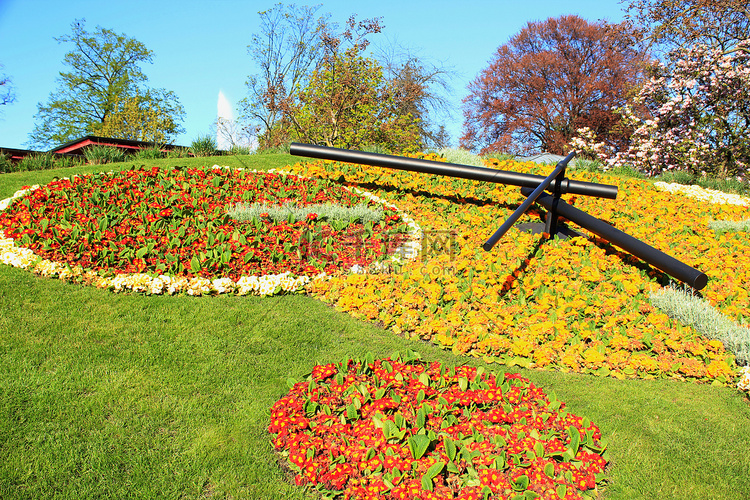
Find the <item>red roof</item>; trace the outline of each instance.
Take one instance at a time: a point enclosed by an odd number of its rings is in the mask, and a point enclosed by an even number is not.
[[[85,147],[93,145],[109,146],[129,150],[139,150],[151,148],[154,144],[149,142],[121,139],[108,138],[89,135],[84,137],[76,139],[51,150],[48,152],[60,154],[65,154],[82,155]],[[159,149],[166,150],[171,150],[180,146],[168,145],[164,145]]]

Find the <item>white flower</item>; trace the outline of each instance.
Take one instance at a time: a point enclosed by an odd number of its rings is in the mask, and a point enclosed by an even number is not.
[[[740,381],[738,382],[737,387],[741,390],[746,391],[750,391],[750,366],[746,366],[741,369],[739,373],[740,377]]]
[[[688,186],[675,183],[668,184],[660,181],[653,184],[660,190],[673,193],[680,192],[692,198],[712,203],[716,203],[746,206],[750,206],[750,199],[734,194],[725,193],[720,191],[703,188],[695,185]]]

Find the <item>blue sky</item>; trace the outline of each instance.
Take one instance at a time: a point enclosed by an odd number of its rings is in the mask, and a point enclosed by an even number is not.
[[[151,87],[165,88],[176,93],[185,110],[184,133],[175,140],[176,144],[189,145],[193,139],[209,133],[217,115],[218,94],[221,90],[233,107],[246,95],[245,80],[256,71],[246,49],[259,24],[258,12],[272,8],[276,1],[242,0],[0,0],[0,62],[3,74],[11,77],[16,91],[16,103],[0,107],[0,147],[23,148],[34,125],[34,116],[39,102],[45,103],[56,88],[58,74],[66,69],[62,62],[69,45],[57,43],[54,38],[71,33],[70,26],[75,19],[85,18],[87,30],[91,31],[100,26],[136,39],[154,52],[154,62],[142,67]],[[567,3],[554,0],[499,1],[447,0],[384,0],[363,2],[340,0],[295,2],[299,5],[323,5],[318,13],[329,12],[332,20],[343,24],[350,15],[357,14],[358,18],[382,17],[383,32],[371,38],[373,45],[384,46],[395,43],[408,48],[426,60],[452,68],[458,74],[452,81],[452,120],[445,122],[455,144],[460,133],[462,119],[460,105],[468,84],[487,66],[495,50],[529,22],[567,14],[576,14],[588,20],[621,21],[624,14],[619,0],[575,0]]]

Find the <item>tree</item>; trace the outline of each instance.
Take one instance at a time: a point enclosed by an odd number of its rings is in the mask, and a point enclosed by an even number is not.
[[[93,124],[92,132],[100,136],[149,142],[156,144],[166,144],[171,143],[175,136],[184,131],[177,121],[182,119],[184,112],[174,93],[156,89],[118,99],[114,102],[112,111],[107,115],[102,123]]]
[[[260,33],[253,35],[248,51],[259,68],[261,73],[249,76],[246,84],[249,95],[240,102],[242,120],[249,121],[262,149],[279,146],[285,140],[282,108],[284,103],[290,100],[293,92],[299,87],[305,85],[310,72],[320,60],[322,47],[321,36],[328,24],[329,14],[314,17],[321,6],[309,7],[285,6],[279,3],[270,10],[259,12],[261,20]]]
[[[173,93],[162,90],[148,90],[145,86],[147,79],[140,67],[141,63],[152,62],[153,53],[136,40],[100,27],[93,33],[86,32],[84,19],[72,22],[72,34],[55,39],[61,43],[71,43],[75,48],[64,56],[64,64],[71,68],[71,72],[61,72],[58,81],[58,88],[50,96],[46,104],[38,104],[37,121],[27,143],[33,146],[47,148],[66,142],[82,135],[92,134],[101,129],[119,104],[122,110],[129,100],[133,109],[134,103],[159,97],[163,109],[174,113],[161,123],[175,122],[182,119],[181,107]],[[145,124],[139,128],[148,128]]]
[[[218,147],[223,148],[228,148],[229,150],[246,149],[254,149],[258,146],[254,135],[250,134],[247,128],[242,126],[240,122],[231,118],[218,117],[211,128],[215,131]]]
[[[656,75],[641,87],[634,101],[650,114],[637,113],[629,106],[623,109],[624,118],[635,129],[629,147],[621,152],[597,142],[595,135],[585,130],[580,131],[584,137],[577,141],[579,148],[594,152],[610,166],[631,165],[651,175],[667,170],[684,170],[696,174],[708,174],[722,178],[747,175],[750,164],[750,39],[738,43],[735,50],[726,55],[722,49],[699,44],[687,49],[676,49],[667,55],[668,62],[657,67]]]
[[[624,140],[628,133],[618,129],[619,117],[613,110],[626,104],[629,90],[641,80],[646,55],[627,43],[617,30],[612,30],[603,22],[591,23],[577,16],[570,15],[530,23],[507,43],[499,47],[490,65],[469,85],[470,95],[464,99],[464,132],[460,143],[470,150],[516,152],[521,153],[541,150],[561,154],[567,153],[566,145],[579,127],[590,127],[600,135],[607,135]]]
[[[382,30],[378,19],[369,19],[358,22],[353,15],[347,22],[345,31],[338,35],[326,30],[322,37],[324,55],[318,67],[313,73],[306,87],[298,89],[282,107],[285,118],[291,125],[292,135],[302,141],[346,148],[360,148],[367,145],[378,144],[394,151],[414,151],[420,148],[418,120],[405,109],[397,86],[383,78],[382,68],[376,61],[361,56],[369,44],[367,36]]]
[[[12,103],[15,99],[15,92],[13,87],[11,78],[4,74],[0,74],[0,105],[7,105]],[[0,69],[4,66],[0,65]]]
[[[381,67],[374,61],[351,53],[336,55],[314,73],[308,86],[295,94],[295,101],[287,111],[288,119],[292,125],[294,137],[303,142],[321,144],[332,147],[357,148],[377,143],[393,151],[416,150],[419,145],[419,132],[418,121],[409,115],[400,113],[399,104],[395,97],[395,89],[384,80]]]
[[[418,56],[408,49],[392,45],[378,52],[378,60],[383,68],[384,77],[390,82],[394,90],[399,114],[404,116],[410,115],[417,121],[420,133],[420,141],[427,147],[441,148],[448,147],[450,140],[444,126],[437,123],[450,118],[451,110],[446,97],[451,91],[450,79],[455,76],[455,72],[446,66],[433,64]]]
[[[254,36],[248,50],[261,71],[249,78],[247,83],[249,95],[241,101],[241,119],[249,123],[248,129],[257,136],[260,149],[275,148],[289,141],[293,134],[299,135],[303,122],[311,124],[310,120],[301,120],[291,114],[303,108],[300,97],[310,100],[315,92],[310,93],[313,74],[319,78],[333,67],[333,75],[340,64],[354,71],[356,57],[345,52],[354,49],[358,56],[364,57],[369,35],[378,33],[383,29],[378,19],[356,20],[353,15],[346,23],[341,34],[337,24],[329,21],[330,14],[318,15],[319,7],[301,7],[278,4],[272,10],[260,12],[262,29]],[[380,65],[383,76],[378,78],[381,94],[378,98],[388,102],[389,112],[401,116],[401,123],[408,121],[406,116],[411,114],[411,122],[417,123],[421,137],[418,141],[422,143],[444,141],[445,134],[434,130],[428,119],[429,113],[447,110],[448,106],[435,89],[447,89],[447,79],[450,72],[443,67],[432,65],[410,54],[384,53]],[[319,79],[315,84],[318,92],[325,89]],[[308,101],[308,109],[315,107]],[[386,86],[388,97],[384,97]]]
[[[745,0],[632,0],[627,9],[626,21],[625,25],[634,38],[643,42],[648,46],[660,48],[663,53],[682,48],[686,49],[697,44],[701,44],[727,51],[732,49],[739,41],[750,38],[750,7]]]

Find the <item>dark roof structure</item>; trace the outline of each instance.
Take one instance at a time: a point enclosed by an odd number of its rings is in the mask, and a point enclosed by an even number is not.
[[[82,155],[84,148],[94,145],[108,146],[132,152],[150,148],[155,145],[150,142],[122,139],[107,138],[91,135],[87,135],[64,144],[49,151],[51,153],[78,155]],[[172,150],[181,146],[169,145],[164,145],[159,148],[164,151]]]
[[[41,151],[7,148],[0,147],[0,154],[7,155],[12,162],[18,162],[22,159],[27,156],[39,154],[50,154],[60,156],[85,156],[84,148],[92,146],[107,146],[117,148],[126,152],[130,153],[154,147],[154,143],[141,141],[122,139],[109,138],[91,135],[88,135],[68,142],[55,148],[45,152]],[[159,149],[163,152],[174,150],[183,146],[173,145],[159,145]]]
[[[12,162],[16,162],[27,156],[38,153],[40,152],[29,150],[10,148],[0,148],[0,154],[7,155]]]

